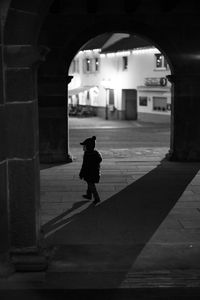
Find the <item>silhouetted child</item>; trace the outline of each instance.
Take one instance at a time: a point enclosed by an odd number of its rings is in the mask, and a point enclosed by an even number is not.
[[[82,166],[79,175],[80,179],[84,179],[87,183],[87,190],[86,195],[83,195],[84,198],[92,200],[91,199],[93,194],[94,200],[93,204],[96,204],[100,202],[100,198],[96,188],[95,183],[98,183],[100,179],[100,164],[102,160],[102,157],[99,151],[95,150],[95,143],[96,137],[94,136],[92,137],[87,139],[81,143],[79,144],[83,145],[83,152],[84,150],[83,161]]]

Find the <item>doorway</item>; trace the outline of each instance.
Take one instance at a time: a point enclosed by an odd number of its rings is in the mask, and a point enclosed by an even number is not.
[[[122,90],[122,99],[124,99],[125,107],[125,119],[128,120],[137,120],[137,91],[134,89],[126,89]]]

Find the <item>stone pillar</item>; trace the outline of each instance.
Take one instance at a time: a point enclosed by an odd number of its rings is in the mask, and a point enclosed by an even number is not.
[[[199,90],[200,75],[196,74],[188,74],[183,72],[182,74],[170,75],[168,79],[173,83],[172,115],[171,145],[169,156],[168,156],[170,160],[181,161],[200,161],[200,97],[200,88]]]
[[[6,111],[5,106],[5,87],[4,64],[4,40],[3,35],[4,21],[5,19],[2,13],[1,6],[0,4],[0,139],[1,143],[0,150],[0,242],[0,277],[8,276],[9,274],[13,272],[13,268],[9,261],[9,251],[10,247],[9,230],[9,218],[8,195],[8,179],[7,175],[8,168],[7,170],[8,165],[6,157],[6,135],[5,124],[6,120],[5,111]]]
[[[59,75],[50,76],[44,75],[46,76],[40,76],[39,81],[39,121],[40,143],[40,163],[56,163],[61,162],[65,163],[72,162],[72,158],[69,152],[69,147],[68,142],[69,138],[68,133],[68,107],[67,90],[67,86],[71,79],[71,76]]]
[[[7,166],[9,213],[10,249],[13,264],[17,270],[43,270],[48,266],[45,258],[40,251],[40,199],[39,194],[40,186],[38,139],[39,141],[38,126],[38,109],[36,88],[37,84],[36,74],[37,72],[37,62],[40,58],[40,54],[37,49],[29,45],[15,46],[10,45],[5,47],[5,60],[6,64],[5,75],[5,79],[6,83],[5,88],[5,111],[7,154]]]

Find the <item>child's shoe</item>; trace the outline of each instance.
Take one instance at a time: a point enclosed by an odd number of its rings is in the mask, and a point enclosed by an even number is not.
[[[83,198],[90,200],[92,199],[92,196],[90,196],[86,194],[87,195],[82,195]]]
[[[96,199],[93,201],[93,205],[94,203],[95,205],[99,203],[100,201],[100,199]]]

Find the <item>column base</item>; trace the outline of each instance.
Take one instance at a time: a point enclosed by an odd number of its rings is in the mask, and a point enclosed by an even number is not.
[[[14,267],[15,271],[24,272],[34,272],[45,271],[48,267],[48,260],[46,256],[37,249],[34,249],[28,248],[26,249],[18,249],[14,251],[12,251],[10,255],[11,257],[11,261]]]
[[[48,164],[55,163],[71,163],[73,161],[73,157],[69,154],[57,153],[40,153],[40,163]]]
[[[177,151],[169,150],[170,151],[166,154],[165,158],[169,161],[186,162],[200,162],[200,151],[193,151],[195,150],[188,151],[182,150]]]
[[[7,254],[5,255],[6,254],[2,255],[1,253],[0,258],[0,278],[6,278],[13,274],[15,270],[13,264],[10,262]]]

